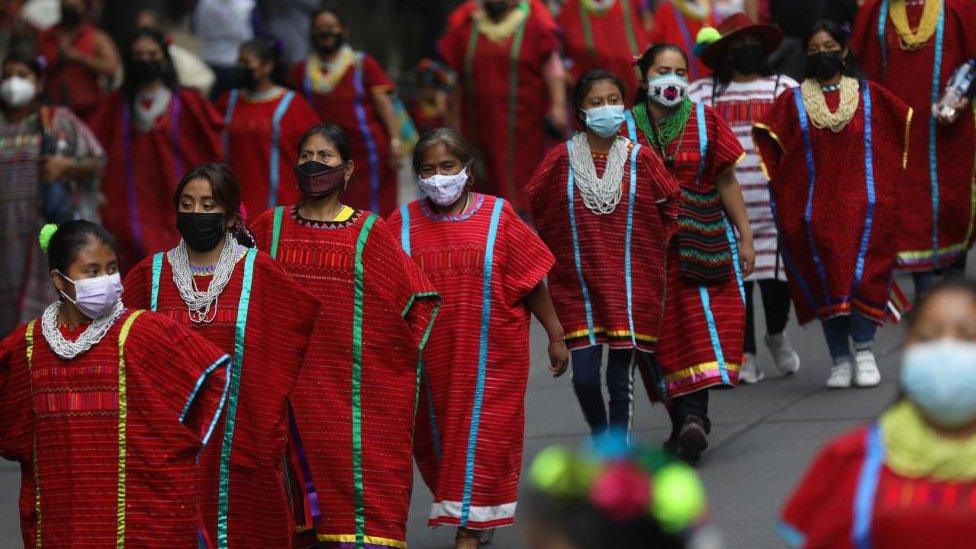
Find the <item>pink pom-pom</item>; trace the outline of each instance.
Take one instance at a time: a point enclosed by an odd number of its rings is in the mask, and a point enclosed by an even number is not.
[[[624,521],[636,518],[647,513],[650,505],[650,479],[642,470],[632,463],[624,462],[616,462],[608,465],[592,486],[590,492],[590,498],[595,507],[602,510],[613,520]]]

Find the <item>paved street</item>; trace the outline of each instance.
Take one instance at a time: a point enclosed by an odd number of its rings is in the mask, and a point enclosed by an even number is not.
[[[779,508],[818,447],[833,436],[870,419],[894,399],[897,388],[897,364],[901,327],[887,327],[880,333],[876,349],[884,378],[881,388],[869,390],[828,391],[824,387],[829,361],[818,324],[802,329],[793,324],[788,330],[803,360],[803,370],[788,380],[775,375],[767,354],[761,351],[760,359],[766,366],[767,378],[762,384],[712,393],[712,415],[714,423],[710,449],[700,467],[708,492],[714,518],[729,549],[782,547],[774,529]],[[552,379],[545,368],[545,336],[535,325],[533,335],[533,365],[527,401],[526,460],[548,444],[576,444],[587,431],[567,377]],[[452,547],[453,529],[443,528],[435,530],[425,527],[430,495],[417,474],[408,535],[411,547],[420,549]],[[0,465],[0,548],[21,546],[16,508],[20,469],[8,462]],[[658,445],[667,434],[667,418],[662,406],[651,407],[639,386],[635,411],[635,435],[641,442]],[[493,548],[522,547],[518,527],[497,532]],[[901,278],[903,288],[910,289],[910,281]]]

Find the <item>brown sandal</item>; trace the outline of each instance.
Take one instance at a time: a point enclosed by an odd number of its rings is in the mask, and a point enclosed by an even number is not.
[[[481,536],[479,531],[466,528],[458,527],[455,539],[455,549],[466,547],[481,548]],[[473,541],[473,544],[469,543],[459,544],[462,540],[466,542]]]

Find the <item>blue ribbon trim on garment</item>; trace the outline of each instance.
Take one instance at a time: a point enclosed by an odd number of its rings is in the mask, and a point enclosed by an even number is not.
[[[629,329],[633,348],[637,349],[638,345],[634,320],[633,301],[632,251],[631,249],[633,228],[633,220],[637,188],[637,155],[640,148],[639,144],[635,142],[631,152],[630,163],[630,173],[626,224],[625,241],[625,281]],[[591,339],[594,334],[591,328]]]
[[[882,72],[886,74],[887,66],[887,46],[885,42],[886,26],[888,16],[889,0],[882,0],[880,7],[879,13],[877,30],[878,40],[881,52]]]
[[[239,98],[239,90],[235,89],[232,89],[229,94],[228,103],[224,115],[224,128],[222,134],[222,141],[224,149],[224,160],[228,165],[230,162],[230,145],[229,128],[232,121],[235,108]]]
[[[354,107],[360,132],[365,142],[368,155],[370,191],[370,207],[373,212],[379,213],[379,199],[380,175],[379,155],[376,140],[369,126],[365,108],[366,95],[363,79],[363,54],[358,52],[354,66],[354,80],[355,94]]]
[[[937,261],[939,246],[939,221],[940,213],[939,209],[940,199],[937,148],[937,136],[938,120],[930,108],[929,119],[929,143],[928,152],[931,192],[932,198],[932,239],[933,261]],[[939,101],[941,89],[940,85],[942,64],[945,14],[947,6],[942,7],[936,29],[930,103],[934,104]]]
[[[493,272],[493,256],[498,227],[504,200],[496,197],[486,242],[483,276],[482,306],[477,380],[474,401],[472,410],[465,469],[465,479],[459,527],[467,527],[471,501],[474,476],[475,456],[486,375],[488,354],[489,331],[491,315],[491,300],[492,294],[491,287]]]
[[[863,89],[862,93],[864,113],[864,128],[865,164],[867,204],[867,212],[855,268],[855,278],[851,294],[856,295],[863,275],[864,265],[872,228],[876,202],[876,195],[873,164],[872,101],[870,90],[867,83],[862,83]]]
[[[269,170],[269,193],[267,205],[267,210],[277,206],[279,186],[280,186],[280,151],[281,129],[281,120],[286,113],[296,93],[289,90],[283,96],[273,115],[271,124],[272,128]]]
[[[801,93],[794,93],[793,97],[796,105],[802,135],[807,171],[808,186],[807,199],[804,212],[804,223],[807,234],[807,239],[813,261],[821,282],[824,303],[829,302],[829,294],[826,271],[818,251],[812,227],[813,202],[816,178],[816,171],[809,120],[807,114]]]
[[[152,268],[151,290],[150,301],[150,310],[156,312],[158,308],[158,300],[163,262],[164,256],[164,252],[159,252],[153,255]]]
[[[584,308],[590,344],[592,346],[597,344],[596,340],[590,296],[583,272],[579,239],[575,210],[575,183],[573,167],[569,165],[568,170],[566,193],[568,206],[570,229],[572,240],[575,267],[584,303]],[[572,156],[572,140],[566,142],[567,152],[567,158]]]
[[[884,458],[884,448],[879,425],[875,422],[867,432],[865,443],[866,451],[854,497],[854,515],[851,535],[854,546],[858,549],[871,549],[871,525],[876,497]]]
[[[401,246],[407,255],[411,257],[411,249],[410,226],[411,220],[409,208],[409,205],[403,205],[400,209],[402,222],[401,223]]]

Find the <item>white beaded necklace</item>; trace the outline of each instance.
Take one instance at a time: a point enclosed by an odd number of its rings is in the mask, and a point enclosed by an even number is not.
[[[196,323],[210,323],[216,317],[218,298],[229,282],[235,265],[240,257],[240,246],[234,236],[228,232],[225,237],[219,258],[214,268],[213,278],[207,290],[201,291],[197,288],[188,257],[186,242],[181,240],[176,247],[168,252],[167,256],[173,271],[173,279],[181,296],[188,308],[189,321]]]
[[[598,177],[589,144],[585,133],[579,132],[573,136],[570,163],[575,176],[576,185],[586,207],[598,216],[612,213],[621,199],[621,181],[627,157],[628,140],[621,136],[616,136],[608,153],[606,166],[602,177]]]
[[[52,351],[60,357],[66,360],[70,360],[86,352],[101,341],[124,311],[124,307],[120,299],[111,310],[102,316],[92,320],[91,324],[86,328],[76,340],[72,341],[65,338],[58,327],[58,314],[63,303],[59,301],[51,303],[45,310],[41,319],[42,333]]]

